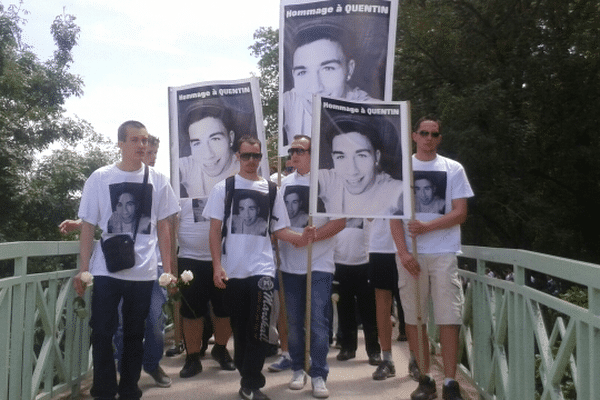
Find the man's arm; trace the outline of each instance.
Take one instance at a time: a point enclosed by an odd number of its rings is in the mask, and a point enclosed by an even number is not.
[[[84,296],[85,288],[81,280],[81,273],[89,271],[89,265],[93,249],[93,242],[95,230],[95,226],[83,220],[81,227],[80,242],[80,271],[73,279],[74,288],[79,296]]]
[[[392,236],[396,245],[397,251],[402,265],[409,273],[415,277],[418,277],[420,273],[420,267],[417,260],[413,256],[411,252],[407,249],[403,224],[402,219],[390,219],[390,228]]]
[[[308,226],[304,228],[302,233],[294,231],[288,227],[282,228],[272,233],[277,239],[289,242],[296,247],[303,247],[307,245],[311,242],[315,242],[315,236],[316,228],[313,226]]]
[[[176,213],[168,217],[171,229],[170,231],[171,245],[171,272],[175,277],[179,276],[178,272],[177,253],[177,241],[179,226],[179,215],[180,214]]]
[[[75,230],[80,230],[82,225],[82,220],[80,219],[74,220],[66,219],[68,220],[64,220],[59,226],[60,233],[65,235]]]
[[[328,239],[334,236],[346,227],[346,218],[338,219],[328,221],[327,223],[320,227],[316,229],[314,241],[315,242]]]
[[[452,209],[449,213],[427,222],[417,221],[419,220],[413,220],[408,223],[408,229],[410,234],[413,238],[420,235],[437,230],[445,229],[457,225],[464,223],[467,217],[467,198],[461,198],[452,200]]]
[[[211,217],[210,223],[209,240],[209,246],[211,254],[213,266],[213,280],[216,287],[221,289],[225,289],[228,278],[226,273],[221,263],[222,251],[222,221]]]
[[[158,221],[157,226],[157,232],[159,248],[160,249],[164,272],[170,274],[172,273],[172,255],[173,243],[172,245],[173,237],[173,228],[172,223],[174,214]]]

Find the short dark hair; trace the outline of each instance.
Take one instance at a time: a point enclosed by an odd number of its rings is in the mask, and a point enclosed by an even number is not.
[[[427,121],[431,121],[437,123],[439,130],[440,133],[442,133],[442,125],[441,120],[437,119],[436,117],[430,116],[424,116],[419,119],[415,124],[413,130],[413,132],[417,132],[422,122]]]
[[[335,137],[341,134],[356,132],[361,134],[367,138],[373,147],[374,150],[383,150],[383,144],[379,133],[375,125],[366,119],[359,116],[344,115],[343,117],[334,118],[330,139],[331,143]]]
[[[258,144],[260,149],[262,150],[261,143],[258,139],[252,136],[248,135],[244,135],[238,139],[237,143],[237,147],[238,151],[243,143],[246,143],[253,146],[253,145]]]
[[[340,45],[345,56],[349,60],[354,58],[354,46],[350,37],[352,33],[341,25],[330,21],[324,21],[317,19],[315,19],[300,26],[295,33],[292,48],[292,56],[298,48],[322,39],[328,40],[339,44]]]
[[[129,120],[121,124],[118,129],[118,141],[123,142],[125,142],[127,138],[127,129],[129,128],[140,129],[146,129],[146,128],[141,122],[133,120]]]
[[[158,137],[151,135],[149,135],[148,138],[148,145],[150,146],[154,146],[158,147],[160,143],[160,139]]]

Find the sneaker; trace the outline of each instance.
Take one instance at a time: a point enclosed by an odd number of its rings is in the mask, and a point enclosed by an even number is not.
[[[381,364],[382,362],[381,355],[378,353],[374,353],[376,354],[372,354],[368,355],[368,362],[370,365],[377,366]]]
[[[419,384],[417,388],[411,395],[411,400],[431,400],[437,397],[436,389],[435,380],[427,375],[423,375],[419,380]]]
[[[379,365],[375,371],[372,375],[374,380],[384,380],[390,377],[394,377],[396,373],[394,363],[389,361],[383,360]]]
[[[239,394],[242,400],[270,400],[270,398],[258,389],[252,389],[242,388],[239,390]]]
[[[419,381],[420,373],[419,367],[415,358],[411,357],[408,366],[409,375],[413,380],[418,382]]]
[[[329,392],[326,386],[324,378],[319,376],[317,377],[313,377],[312,380],[312,393],[313,397],[318,398],[325,398],[329,397]]]
[[[226,347],[223,345],[214,344],[211,351],[211,355],[220,365],[222,370],[230,371],[234,371],[236,368],[230,355]]]
[[[154,379],[157,386],[166,388],[171,386],[172,382],[171,378],[167,375],[161,367],[160,364],[154,371],[150,372],[145,371]]]
[[[302,390],[305,385],[307,381],[307,376],[304,370],[300,370],[296,371],[293,371],[293,374],[292,379],[289,384],[289,388],[293,390]]]
[[[463,399],[460,392],[460,388],[458,382],[455,380],[451,380],[448,384],[444,384],[442,387],[442,399],[445,400],[463,400]]]
[[[268,369],[271,372],[278,372],[286,370],[291,368],[292,364],[292,362],[290,358],[283,355],[281,355],[279,359],[274,363],[269,366]]]
[[[184,346],[183,343],[178,343],[180,344],[174,344],[173,347],[170,348],[166,350],[165,355],[165,356],[169,357],[173,357],[177,355],[182,354],[184,350]]]
[[[189,378],[194,376],[201,372],[202,372],[202,367],[201,363],[199,359],[199,353],[193,353],[195,354],[190,354],[186,356],[186,360],[184,365],[179,374],[181,378]]]
[[[351,351],[342,349],[339,353],[336,358],[340,361],[346,361],[350,359],[352,359],[356,357],[356,355],[355,351]]]

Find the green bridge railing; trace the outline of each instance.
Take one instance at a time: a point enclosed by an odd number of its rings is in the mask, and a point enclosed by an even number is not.
[[[464,246],[460,264],[467,264],[472,271],[461,269],[465,290],[464,322],[461,331],[461,362],[458,368],[473,384],[482,399],[600,399],[600,304],[600,266],[526,251]],[[82,380],[90,375],[91,366],[89,316],[90,290],[85,294],[86,309],[79,309],[71,281],[77,269],[43,273],[29,273],[27,269],[33,260],[70,257],[72,266],[77,266],[78,242],[21,242],[0,244],[0,276],[6,276],[0,280],[0,399],[48,399],[69,392],[77,398]],[[582,288],[590,306],[583,308],[527,285],[531,271],[568,281]],[[514,282],[493,278],[485,274],[488,267],[510,269],[514,274]],[[432,327],[432,351],[440,347]]]

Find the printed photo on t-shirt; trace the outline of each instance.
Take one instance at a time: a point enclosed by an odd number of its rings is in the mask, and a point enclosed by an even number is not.
[[[268,193],[262,193],[254,190],[244,189],[235,189],[233,196],[232,206],[231,231],[232,234],[241,234],[265,236],[267,235],[269,208],[269,202]]]
[[[151,226],[151,220],[150,220],[152,201],[152,190],[150,184],[147,184],[146,190],[143,191],[145,185],[141,183],[123,182],[109,185],[112,214],[108,221],[107,228],[107,233],[133,233],[137,219],[139,218],[137,234],[150,234]],[[142,203],[142,193],[146,194]]]
[[[447,175],[446,171],[414,171],[415,209],[417,213],[424,213],[445,214]]]
[[[294,185],[285,187],[284,199],[290,222],[290,226],[292,227],[305,228],[308,224],[308,209],[309,187],[301,185]]]
[[[346,221],[346,228],[363,229],[364,227],[364,219],[360,218],[347,218]]]
[[[203,198],[198,198],[192,199],[192,208],[194,220],[195,223],[208,221],[208,219],[204,218],[202,215],[204,209],[206,204],[207,198],[205,197]]]

